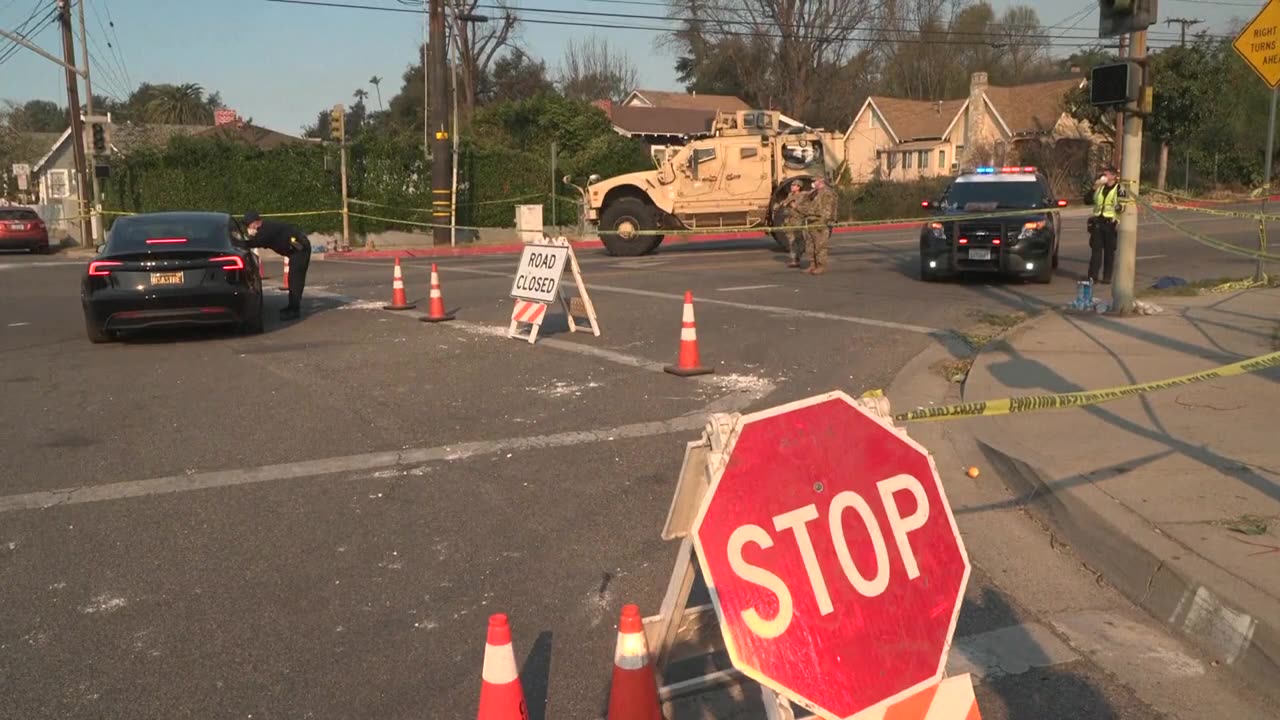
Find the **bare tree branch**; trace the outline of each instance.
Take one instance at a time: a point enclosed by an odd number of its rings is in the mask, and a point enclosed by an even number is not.
[[[601,99],[622,100],[636,87],[638,80],[638,68],[625,52],[613,48],[605,39],[593,35],[581,40],[571,40],[566,48],[559,74],[559,83],[563,94],[569,98],[590,101]]]

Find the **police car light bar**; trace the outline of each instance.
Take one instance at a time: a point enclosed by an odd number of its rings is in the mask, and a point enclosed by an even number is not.
[[[1037,168],[1030,166],[1023,166],[1021,167],[1003,167],[999,168],[998,172],[1003,173],[1032,173],[1036,172]],[[979,167],[974,171],[978,174],[995,174],[998,170],[993,167]]]

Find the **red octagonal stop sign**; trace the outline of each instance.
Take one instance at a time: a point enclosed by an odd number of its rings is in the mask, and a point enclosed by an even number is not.
[[[743,417],[730,439],[728,463],[712,484],[696,521],[694,539],[733,664],[748,676],[826,718],[843,719],[881,703],[897,701],[940,680],[971,566],[931,457],[921,446],[859,407],[850,397],[838,391]]]

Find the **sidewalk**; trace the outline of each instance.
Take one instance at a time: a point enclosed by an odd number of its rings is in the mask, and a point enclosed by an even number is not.
[[[1160,621],[1267,694],[1280,698],[1280,527],[1280,444],[1277,440],[1280,371],[1271,370],[1147,394],[1092,407],[974,420],[973,430],[1001,476],[1035,514],[1093,570]],[[1280,290],[1258,290],[1225,295],[1158,299],[1163,315],[1126,319],[1052,312],[1032,321],[980,352],[964,386],[965,401],[1114,387],[1187,374],[1280,349]]]

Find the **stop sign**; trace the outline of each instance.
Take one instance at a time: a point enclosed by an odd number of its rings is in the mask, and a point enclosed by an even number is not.
[[[884,702],[896,702],[940,680],[971,566],[931,457],[925,449],[838,391],[742,417],[729,439],[727,464],[711,484],[694,525],[694,540],[732,662],[744,674],[825,718],[843,719]]]

